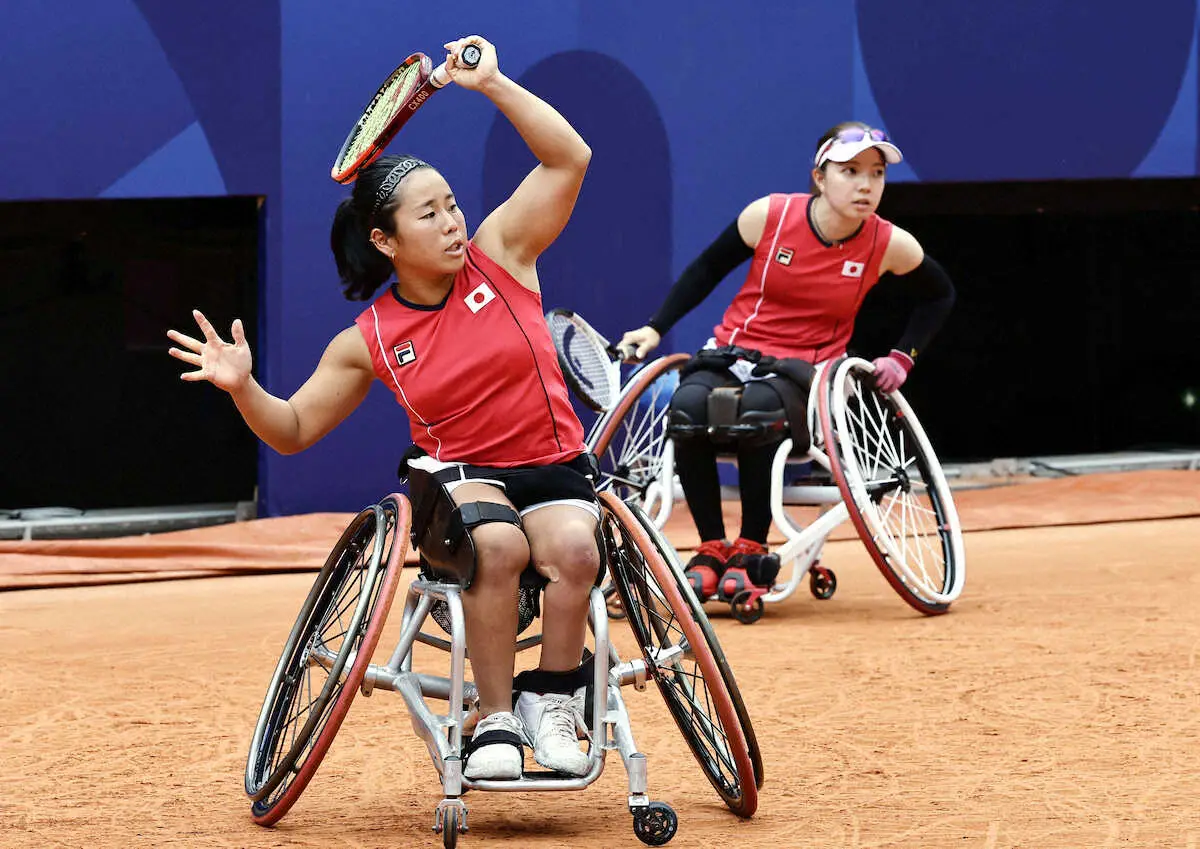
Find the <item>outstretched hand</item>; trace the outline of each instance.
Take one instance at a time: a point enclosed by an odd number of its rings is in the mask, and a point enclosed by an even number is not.
[[[252,369],[252,356],[240,319],[235,319],[231,328],[232,343],[222,340],[208,319],[198,310],[193,310],[193,315],[204,338],[204,342],[174,330],[168,330],[167,335],[170,339],[187,350],[173,347],[167,352],[173,357],[195,367],[195,371],[181,373],[180,378],[185,381],[208,381],[228,392],[232,393],[244,387],[250,378]]]
[[[661,341],[661,335],[655,330],[647,325],[635,330],[627,331],[616,346],[625,356],[625,360],[629,362],[642,362],[648,354],[658,346]]]

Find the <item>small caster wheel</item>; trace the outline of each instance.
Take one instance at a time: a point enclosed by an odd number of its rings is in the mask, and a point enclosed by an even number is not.
[[[756,595],[752,590],[741,590],[733,596],[730,602],[732,615],[740,622],[744,624],[751,624],[759,620],[764,615],[764,603],[761,595]]]
[[[447,808],[444,814],[442,836],[444,849],[455,849],[459,832],[458,823],[458,811],[453,808]]]
[[[678,826],[678,817],[670,806],[661,802],[651,802],[646,806],[633,809],[633,829],[635,834],[643,843],[653,846],[663,846],[675,836]]]
[[[435,818],[435,824],[433,830],[441,833],[445,849],[455,849],[459,834],[467,832],[466,815],[466,809],[460,800],[444,800],[438,807]]]
[[[813,566],[810,570],[810,592],[816,599],[827,600],[833,596],[836,591],[837,581],[836,576],[832,570],[819,566]]]
[[[614,583],[609,583],[603,588],[603,593],[606,604],[608,618],[611,620],[622,620],[626,618],[626,614],[618,591]]]

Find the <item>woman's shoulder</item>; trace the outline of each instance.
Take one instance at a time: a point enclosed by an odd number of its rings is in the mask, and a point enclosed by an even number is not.
[[[899,226],[895,225],[883,218],[879,218],[880,226],[886,226],[890,231],[887,246],[881,266],[881,272],[889,272],[900,275],[905,274],[917,267],[922,261],[924,257],[924,250],[920,243],[911,233]]]
[[[739,215],[737,221],[739,233],[749,247],[756,248],[769,222],[777,221],[791,205],[798,204],[802,207],[811,196],[806,193],[773,193],[756,199],[748,204]]]

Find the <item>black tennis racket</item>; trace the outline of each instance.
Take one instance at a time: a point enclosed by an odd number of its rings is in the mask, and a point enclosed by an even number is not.
[[[623,353],[577,314],[567,309],[555,309],[545,315],[558,356],[558,360],[566,382],[577,397],[592,411],[604,412],[611,408],[619,396],[621,383],[620,368]]]
[[[444,62],[435,68],[430,58],[422,53],[414,53],[392,72],[379,88],[346,138],[331,169],[332,179],[343,184],[352,183],[360,171],[376,159],[415,112],[433,94],[451,82]],[[476,44],[469,44],[463,47],[459,55],[459,64],[471,68],[477,67],[483,53]]]

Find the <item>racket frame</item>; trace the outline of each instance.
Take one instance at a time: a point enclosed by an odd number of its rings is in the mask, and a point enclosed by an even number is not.
[[[356,179],[360,171],[376,160],[412,115],[432,94],[444,87],[451,81],[444,62],[435,67],[427,55],[417,52],[409,56],[391,72],[380,86],[345,139],[336,157],[330,173],[332,179],[341,184],[349,184]],[[414,64],[418,66],[418,81],[409,96],[397,105],[394,113],[385,126],[362,152],[358,154],[350,164],[344,164],[352,145],[358,141],[363,130],[381,104],[394,80]],[[464,47],[461,55],[464,67],[476,67],[481,57],[480,49],[473,44]]]
[[[593,412],[602,413],[616,403],[620,393],[620,356],[616,348],[601,334],[576,313],[565,308],[556,308],[546,314],[546,320],[552,329],[551,335],[563,376],[573,394]],[[586,387],[583,379],[576,371],[567,352],[558,344],[559,334],[552,331],[556,319],[564,319],[607,359],[608,365],[604,376],[610,398],[606,407]]]

